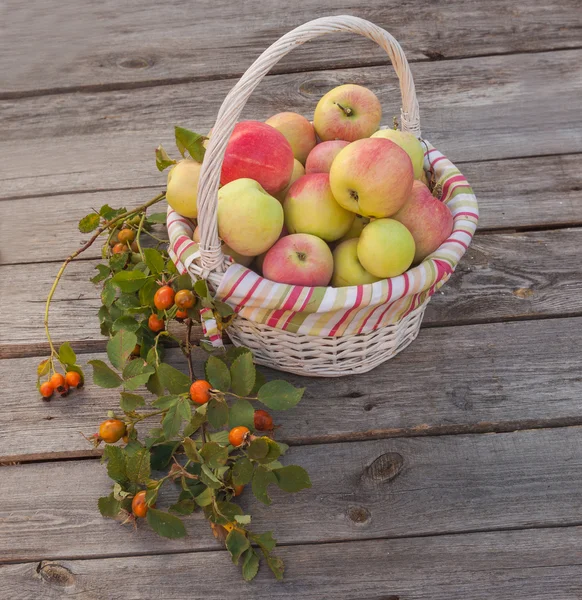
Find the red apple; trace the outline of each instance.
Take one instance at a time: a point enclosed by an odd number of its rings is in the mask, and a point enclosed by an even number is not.
[[[313,126],[305,117],[299,114],[291,112],[284,112],[274,115],[264,122],[273,127],[282,133],[291,146],[295,159],[304,164],[309,153],[316,144],[316,138]]]
[[[323,142],[315,146],[308,156],[305,165],[305,170],[306,174],[323,172],[329,174],[333,160],[342,149],[350,143],[343,140],[330,140],[332,141]]]
[[[220,183],[224,185],[238,179],[246,178],[255,180],[271,195],[281,191],[288,183],[292,175],[294,159],[292,149],[286,138],[278,131],[269,125],[256,121],[245,121],[237,124],[227,145],[221,175]]]
[[[414,264],[418,264],[439,247],[451,234],[453,227],[453,217],[448,207],[432,195],[429,189],[421,181],[414,181],[411,195],[404,205],[392,218],[403,224],[410,232],[414,239],[416,248],[414,258]]]
[[[263,264],[263,274],[267,279],[281,283],[313,287],[318,286],[328,286],[333,273],[333,258],[330,248],[322,239],[310,234],[292,234],[282,238],[273,245],[266,255]]]

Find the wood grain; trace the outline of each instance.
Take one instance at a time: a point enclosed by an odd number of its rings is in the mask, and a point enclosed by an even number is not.
[[[173,146],[173,123],[204,133],[210,129],[220,105],[235,80],[219,80],[112,92],[67,94],[3,101],[0,119],[0,151],[4,158],[0,178],[2,198],[163,185],[166,177],[154,168],[153,151],[161,142],[169,151]],[[463,162],[582,152],[582,133],[571,124],[582,122],[582,109],[578,100],[582,91],[582,49],[546,53],[499,56],[415,64],[413,70],[419,96],[423,134],[453,161]],[[351,82],[368,86],[377,92],[383,104],[386,124],[399,112],[400,101],[395,77],[386,66],[269,76],[264,79],[246,107],[242,118],[263,119],[281,110],[295,110],[310,117],[320,96],[337,84]],[[495,174],[491,172],[490,181],[495,181]]]
[[[582,318],[443,328],[423,329],[417,341],[406,351],[368,374],[346,378],[323,380],[284,375],[292,384],[306,388],[305,397],[295,410],[275,413],[275,422],[281,426],[276,437],[293,444],[479,431],[505,431],[513,429],[582,423],[582,381],[578,373],[582,358]],[[109,410],[119,409],[118,390],[106,390],[91,384],[65,398],[44,402],[37,396],[35,388],[37,358],[4,360],[0,362],[0,379],[4,382],[3,409],[0,413],[0,462],[36,460],[92,455],[93,449],[79,433],[93,433]],[[167,361],[185,371],[185,362],[178,349],[168,351]],[[204,354],[196,353],[195,372],[201,374]],[[80,356],[82,365],[93,358],[105,358],[102,354]],[[262,368],[268,379],[280,378],[282,374]]]
[[[579,47],[580,12],[576,0],[547,3],[540,0],[532,0],[518,7],[499,0],[469,6],[461,0],[451,0],[446,3],[406,3],[378,0],[354,7],[354,2],[310,0],[296,5],[252,0],[243,4],[224,1],[162,4],[151,1],[126,3],[121,11],[114,0],[107,0],[96,5],[88,0],[77,3],[74,12],[57,0],[46,0],[40,12],[35,7],[7,0],[0,26],[0,70],[3,74],[0,90],[3,94],[39,93],[84,87],[105,88],[154,84],[177,80],[239,76],[266,47],[292,28],[313,18],[341,14],[355,14],[388,29],[403,45],[409,59],[420,60]],[[387,60],[382,51],[370,42],[353,35],[336,35],[309,44],[293,52],[277,66],[279,72],[376,64]]]
[[[550,231],[478,235],[450,281],[437,293],[427,309],[424,325],[477,323],[506,319],[520,319],[560,315],[579,315],[582,311],[582,273],[579,262],[579,250],[582,239],[582,228]],[[33,264],[24,267],[20,265],[0,266],[0,277],[11,284],[4,287],[0,296],[0,347],[2,357],[43,354],[44,331],[42,320],[45,299],[58,269],[58,264]],[[100,305],[99,289],[87,280],[94,275],[95,260],[72,263],[67,269],[56,294],[50,317],[51,330],[55,341],[80,342],[79,350],[102,349],[104,345],[96,315]]]
[[[411,438],[298,447],[292,448],[284,462],[298,464],[308,469],[314,487],[292,495],[272,489],[273,504],[267,507],[253,500],[249,490],[240,497],[243,508],[252,514],[255,531],[272,530],[280,543],[289,544],[338,541],[551,526],[579,525],[582,502],[579,491],[579,474],[582,463],[582,439],[579,428],[560,428],[501,434]],[[19,465],[2,467],[2,487],[0,491],[0,562],[10,562],[65,558],[215,549],[217,545],[202,514],[186,518],[189,537],[177,541],[159,538],[144,524],[134,532],[100,516],[96,506],[96,497],[107,494],[110,486],[105,467],[94,459],[90,460]],[[159,508],[169,505],[179,492],[172,486],[160,497]]]

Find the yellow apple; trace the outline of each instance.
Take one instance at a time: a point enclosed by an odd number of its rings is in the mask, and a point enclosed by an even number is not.
[[[197,216],[197,204],[198,182],[201,168],[201,164],[191,159],[184,159],[176,164],[168,173],[166,197],[168,203],[176,212],[185,217],[192,218]]]
[[[415,253],[415,243],[412,235],[406,227],[393,219],[382,218],[373,221],[365,227],[357,243],[357,256],[365,270],[379,278],[395,277],[403,273],[409,268],[413,261]]]
[[[356,214],[352,225],[346,234],[339,239],[338,242],[342,242],[348,240],[359,237],[362,231],[366,225],[370,222],[369,218]]]
[[[423,164],[424,162],[424,149],[421,143],[412,133],[391,129],[381,129],[373,134],[371,138],[381,138],[388,139],[396,144],[404,150],[409,156],[413,165],[414,179],[421,179],[424,174]]]
[[[294,163],[292,175],[288,185],[280,192],[274,195],[281,202],[283,202],[285,198],[287,193],[294,182],[296,181],[305,174],[305,169],[301,162],[294,158]]]
[[[283,209],[280,202],[265,191],[259,183],[254,180],[246,178],[241,178],[228,183],[221,188],[218,193],[217,219],[220,238],[234,251],[244,256],[257,256],[270,248],[278,238],[282,230],[284,219]]]
[[[274,115],[264,122],[278,130],[287,140],[291,146],[293,152],[294,158],[304,164],[309,153],[316,144],[316,138],[313,126],[304,116],[293,112],[284,112]]]
[[[332,279],[332,287],[340,287],[369,284],[381,280],[367,271],[366,271],[358,259],[357,252],[358,238],[353,238],[345,241],[336,246],[333,252],[334,264],[334,269]]]

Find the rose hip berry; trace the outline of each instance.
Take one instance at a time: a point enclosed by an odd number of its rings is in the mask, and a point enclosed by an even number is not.
[[[54,392],[54,388],[50,382],[51,381],[47,381],[47,382],[42,383],[39,390],[42,397],[46,400],[50,399],[52,396]]]
[[[71,387],[76,388],[81,386],[81,378],[80,374],[74,371],[68,371],[65,376],[65,380],[67,384]]]
[[[235,485],[234,488],[234,496],[238,496],[242,493],[244,489],[244,485]]]
[[[208,381],[204,380],[198,380],[193,382],[190,388],[190,398],[194,403],[202,405],[208,402],[210,398],[210,390],[212,387]]]
[[[121,254],[128,251],[128,246],[124,244],[120,243],[118,243],[113,246],[112,251],[113,254]]]
[[[175,315],[176,319],[182,320],[187,318],[188,317],[188,313],[186,311],[178,310]]]
[[[124,422],[118,419],[108,419],[101,423],[99,429],[99,437],[107,443],[115,443],[121,439],[126,433],[126,427]]]
[[[135,232],[131,229],[125,228],[118,232],[117,237],[118,241],[123,244],[128,244],[132,242],[135,238]]]
[[[237,447],[243,444],[250,431],[247,427],[243,426],[238,426],[231,429],[229,433],[229,443],[233,446]]]
[[[254,415],[254,426],[256,430],[263,431],[273,430],[273,419],[271,415],[267,411],[263,410],[255,410]]]
[[[188,290],[179,290],[175,295],[174,301],[177,307],[182,310],[192,308],[195,303],[195,297],[192,291]]]
[[[154,303],[155,307],[159,310],[165,310],[170,308],[174,303],[175,292],[170,286],[164,285],[157,290],[154,296]]]
[[[58,373],[54,373],[50,379],[50,382],[52,386],[55,390],[60,392],[62,390],[59,388],[64,388],[65,384],[65,378],[62,374]]]
[[[135,517],[141,518],[145,518],[149,508],[146,503],[146,491],[142,490],[137,493],[132,500],[132,511]]]
[[[154,332],[159,332],[163,330],[165,326],[165,323],[163,319],[160,319],[155,313],[149,316],[148,323],[148,327]]]

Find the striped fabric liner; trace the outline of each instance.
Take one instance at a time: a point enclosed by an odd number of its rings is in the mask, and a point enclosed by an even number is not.
[[[331,337],[370,332],[378,328],[397,322],[421,304],[447,281],[471,242],[478,220],[478,205],[472,190],[467,181],[454,164],[426,142],[427,149],[424,166],[426,171],[434,170],[437,185],[443,190],[441,200],[447,204],[454,216],[454,227],[450,237],[432,254],[420,264],[400,276],[365,285],[339,288],[323,287],[312,288],[275,283],[261,277],[252,271],[238,264],[232,264],[225,272],[215,297],[227,303],[241,316],[253,322],[306,335]],[[170,238],[170,254],[181,273],[186,272],[191,263],[199,256],[198,245],[192,241],[193,223],[169,209],[167,222]]]

